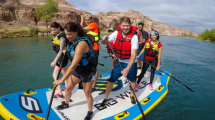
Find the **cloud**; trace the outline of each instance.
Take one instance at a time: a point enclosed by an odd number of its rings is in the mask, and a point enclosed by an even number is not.
[[[143,14],[143,15],[148,16],[153,20],[166,24],[170,26],[179,27],[187,29],[191,31],[195,31],[199,33],[203,32],[206,29],[211,29],[215,28],[215,0],[125,0],[92,0],[66,0],[70,3],[78,8],[89,12],[93,14],[96,14],[100,12],[108,12],[110,11],[123,12],[127,10],[133,10],[138,11]]]

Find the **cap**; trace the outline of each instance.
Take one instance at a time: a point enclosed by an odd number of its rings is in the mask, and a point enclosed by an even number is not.
[[[84,17],[87,18],[92,17],[92,14],[85,14]]]
[[[108,31],[114,31],[114,28],[109,28]]]

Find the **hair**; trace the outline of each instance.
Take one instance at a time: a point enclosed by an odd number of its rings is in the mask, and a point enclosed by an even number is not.
[[[93,45],[94,40],[93,42],[93,40],[90,36],[86,34],[86,33],[82,28],[79,23],[71,22],[65,24],[64,29],[69,32],[78,32],[77,36],[78,35],[80,37],[87,37]]]
[[[57,22],[53,22],[50,26],[52,28],[59,28],[60,26],[60,31],[64,31],[64,30],[61,25]]]
[[[157,38],[158,42],[160,37],[159,34],[156,30],[155,30],[151,30],[157,32],[158,33]],[[151,33],[150,35],[150,40],[151,38]]]
[[[129,17],[122,17],[120,20],[120,24],[124,23],[123,22],[127,23],[131,25],[131,21]]]
[[[143,22],[139,22],[138,25],[140,25],[144,26],[144,23]]]

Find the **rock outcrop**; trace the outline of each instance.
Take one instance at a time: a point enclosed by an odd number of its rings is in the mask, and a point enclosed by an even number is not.
[[[130,10],[128,10],[122,13],[117,12],[99,13],[95,15],[95,16],[99,18],[99,25],[102,26],[103,30],[107,30],[109,27],[113,27],[116,29],[119,24],[119,21],[120,17],[125,16],[131,18],[131,21],[133,25],[137,25],[137,23],[141,21],[144,22],[144,30],[148,31],[149,32],[152,30],[156,30],[161,34],[163,35],[176,36],[182,35],[193,36],[197,37],[198,35],[198,33],[181,28],[168,26],[165,24],[154,21],[147,16],[145,16],[138,12]]]
[[[33,12],[37,8],[43,5],[44,5],[46,0],[0,0],[0,26],[3,27],[25,27],[30,24],[37,25],[40,27],[45,27],[45,22],[38,19],[34,16]],[[182,28],[173,27],[165,25],[165,24],[154,21],[147,16],[145,16],[138,12],[130,10],[128,10],[122,13],[118,12],[99,13],[97,14],[93,18],[95,22],[99,23],[99,27],[104,31],[111,27],[117,28],[118,24],[119,26],[119,21],[120,17],[125,16],[130,17],[133,25],[137,25],[138,22],[142,21],[145,25],[144,29],[149,32],[154,29],[158,31],[163,35],[169,35],[173,36],[182,35],[199,36],[196,32],[192,32]],[[81,18],[80,17],[81,14],[89,13],[88,12],[80,10],[70,4],[65,0],[53,0],[57,2],[58,2],[58,12],[59,16],[57,18],[53,18],[52,21],[56,21],[63,25],[68,22],[80,22]]]

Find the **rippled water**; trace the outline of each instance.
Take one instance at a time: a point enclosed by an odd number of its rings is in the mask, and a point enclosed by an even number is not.
[[[167,96],[151,111],[146,116],[147,120],[215,120],[215,91],[215,43],[206,42],[187,38],[164,36],[161,36],[161,41],[163,45],[163,49],[161,61],[161,69],[170,71],[172,75],[177,78],[190,87],[196,92],[192,93],[179,83],[173,79],[170,79],[169,86],[169,90]],[[48,87],[52,86],[53,79],[52,76],[53,69],[49,64],[54,60],[55,54],[52,50],[51,45],[50,38],[46,37],[36,37],[34,38],[0,39],[0,96],[20,91],[24,91],[30,88],[35,89]],[[105,64],[105,67],[99,66],[99,75],[110,71],[111,67],[111,58],[106,59],[101,57],[107,55],[105,46],[101,44],[100,57],[99,62]]]

